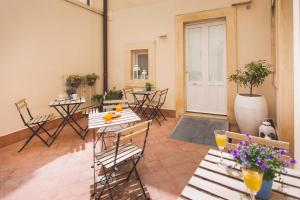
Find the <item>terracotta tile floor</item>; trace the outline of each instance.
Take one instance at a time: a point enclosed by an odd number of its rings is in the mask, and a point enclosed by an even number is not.
[[[64,130],[51,147],[49,148],[36,139],[25,148],[21,153],[17,153],[18,148],[23,144],[23,141],[8,146],[0,149],[0,199],[5,200],[16,200],[21,199],[44,200],[48,199],[55,200],[65,199],[70,200],[81,200],[90,199],[90,186],[93,182],[93,171],[90,167],[92,163],[92,134],[90,133],[85,141],[81,140],[67,125]],[[206,154],[208,150],[209,146],[188,143],[181,141],[170,139],[168,137],[178,120],[174,118],[169,118],[160,128],[155,122],[149,134],[148,146],[147,146],[144,159],[141,160],[138,167],[143,182],[146,186],[150,194],[151,199],[158,200],[176,199],[192,175],[200,161]],[[86,124],[86,120],[82,119],[79,123]]]

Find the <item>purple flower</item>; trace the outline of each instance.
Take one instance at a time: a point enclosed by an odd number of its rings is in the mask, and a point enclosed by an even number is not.
[[[282,155],[286,155],[287,153],[288,152],[284,149],[282,149],[280,153]]]
[[[267,158],[268,159],[272,159],[275,158],[271,155],[268,155]]]
[[[289,162],[292,164],[296,164],[296,160],[294,159],[293,159]]]
[[[261,166],[262,170],[266,170],[268,167],[266,163],[264,162],[262,162],[260,166]]]

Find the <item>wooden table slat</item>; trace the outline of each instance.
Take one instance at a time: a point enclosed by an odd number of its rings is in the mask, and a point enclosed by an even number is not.
[[[199,177],[194,176],[190,179],[189,184],[200,189],[214,194],[217,190],[218,196],[220,196],[221,198],[232,199],[249,200],[249,196],[242,193],[223,186],[212,182],[201,178]]]
[[[186,186],[181,194],[182,196],[192,200],[197,200],[201,199],[202,200],[202,199],[209,200],[220,200],[221,198],[216,197],[202,191],[200,191],[192,187],[188,186]]]

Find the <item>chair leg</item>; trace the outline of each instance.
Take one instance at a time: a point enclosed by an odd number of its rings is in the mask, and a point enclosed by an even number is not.
[[[141,180],[138,172],[136,168],[135,168],[134,172],[135,172],[136,177],[143,192],[143,194],[146,200],[147,198],[146,193]]]
[[[167,119],[161,111],[161,109],[159,109],[159,113],[161,114],[165,121],[167,121]]]
[[[97,199],[101,199],[102,194],[103,194],[106,187],[107,185],[109,192],[110,198],[113,200],[113,197],[109,182],[109,181],[114,170],[112,169],[107,177],[107,173],[104,168],[103,166],[103,168],[104,176],[106,180],[102,190],[100,194]]]
[[[130,177],[133,172],[135,172],[136,178],[138,181],[143,192],[143,194],[146,200],[147,198],[143,185],[137,170],[136,167],[141,157],[138,157],[138,158],[135,163],[133,159],[131,156],[131,161],[133,166],[132,169],[129,173],[128,178],[127,176],[126,181],[129,181]]]
[[[28,138],[24,144],[19,150],[18,152],[20,152],[26,147],[24,146],[28,146],[27,145],[31,140],[34,136],[35,134],[36,133],[32,133],[32,135]]]
[[[42,125],[38,125],[42,127],[41,128],[48,136],[52,138],[54,136],[52,135],[44,128],[43,127],[43,123]]]

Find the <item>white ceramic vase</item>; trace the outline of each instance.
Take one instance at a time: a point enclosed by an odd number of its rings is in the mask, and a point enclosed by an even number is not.
[[[268,112],[267,103],[265,97],[262,95],[256,95],[250,96],[247,94],[238,94],[235,99],[234,110],[237,123],[241,132],[241,133],[254,135],[258,136],[258,129],[261,123],[264,119],[268,117]]]

